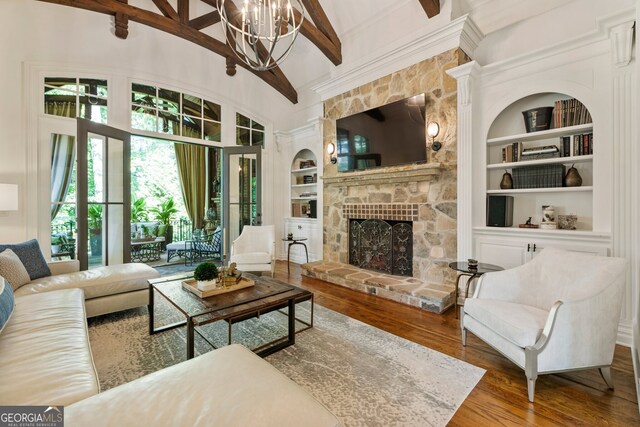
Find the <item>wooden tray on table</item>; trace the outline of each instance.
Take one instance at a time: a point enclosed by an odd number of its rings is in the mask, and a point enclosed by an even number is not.
[[[255,281],[242,277],[240,281],[234,285],[224,288],[214,289],[203,291],[197,288],[197,281],[193,278],[182,281],[182,287],[187,290],[191,292],[197,296],[201,298],[206,298],[212,296],[226,293],[250,287],[255,285]]]

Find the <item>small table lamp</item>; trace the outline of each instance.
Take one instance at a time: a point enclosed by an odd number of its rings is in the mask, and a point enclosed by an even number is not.
[[[0,183],[0,211],[18,211],[18,185],[14,184],[4,184]]]

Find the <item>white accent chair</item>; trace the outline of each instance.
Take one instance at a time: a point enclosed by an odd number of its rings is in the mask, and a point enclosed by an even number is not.
[[[248,271],[252,272],[263,271],[270,271],[273,278],[275,264],[274,260],[275,248],[275,230],[273,225],[255,226],[250,226],[246,225],[243,229],[242,233],[232,243],[230,258],[230,262],[235,262],[239,271]]]
[[[594,368],[598,368],[607,385],[613,390],[610,368],[613,358],[626,276],[626,259],[611,258],[550,248],[546,248],[531,261],[513,269],[485,274],[479,280],[473,296],[465,301],[461,316],[462,343],[466,346],[466,330],[470,332],[497,350],[525,371],[527,380],[529,401],[534,402],[535,382],[539,374]]]

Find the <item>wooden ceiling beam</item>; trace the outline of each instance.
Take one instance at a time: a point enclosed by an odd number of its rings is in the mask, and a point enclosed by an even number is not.
[[[180,22],[183,24],[188,24],[189,22],[189,0],[178,0],[178,14],[180,18]]]
[[[342,62],[341,47],[336,45],[323,33],[317,28],[313,24],[309,19],[305,19],[303,22],[300,30],[301,34],[314,44],[334,65],[340,65]],[[299,20],[301,17],[301,13],[294,9],[295,20]]]
[[[212,12],[207,13],[197,18],[195,18],[189,21],[189,26],[197,30],[201,30],[208,27],[216,24],[221,20],[219,12],[217,10]]]
[[[167,0],[153,0],[153,2],[156,6],[163,14],[164,16],[172,19],[177,21],[180,19],[178,14],[168,2]]]
[[[230,46],[179,21],[179,17],[175,19],[144,9],[125,4],[117,0],[37,0],[44,2],[74,7],[115,16],[119,13],[128,16],[129,20],[155,28],[194,43],[226,58],[235,56]],[[284,75],[271,72],[257,72],[242,62],[238,62],[239,65],[256,75],[279,92],[294,104],[298,102],[296,91]]]
[[[440,1],[438,0],[418,0],[429,18],[433,18],[434,17],[440,13]]]
[[[307,12],[313,21],[318,30],[327,37],[339,52],[341,51],[341,42],[331,23],[319,2],[319,0],[301,0]]]
[[[207,4],[217,9],[217,0],[201,0],[202,2]]]

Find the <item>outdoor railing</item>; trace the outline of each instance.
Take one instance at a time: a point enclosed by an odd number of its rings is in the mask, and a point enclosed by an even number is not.
[[[183,241],[192,239],[192,222],[187,218],[183,217],[178,220],[170,222],[173,227],[173,241]]]

